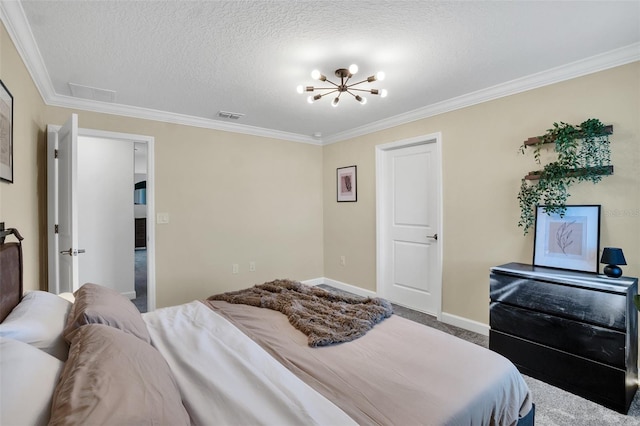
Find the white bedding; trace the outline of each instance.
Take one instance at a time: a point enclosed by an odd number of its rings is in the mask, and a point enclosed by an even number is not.
[[[157,310],[143,315],[154,346],[162,353],[174,374],[193,424],[310,425],[351,425],[356,423],[338,407],[295,376],[248,337],[225,319],[197,301],[186,304]]]

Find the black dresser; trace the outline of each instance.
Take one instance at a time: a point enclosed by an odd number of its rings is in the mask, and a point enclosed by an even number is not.
[[[511,263],[491,268],[490,281],[490,334],[489,347],[512,361],[522,373],[556,386],[622,413],[627,412],[637,389],[638,370],[637,365],[637,311],[633,302],[633,295],[637,294],[638,279],[626,277],[612,279],[605,276],[540,267],[517,263]]]

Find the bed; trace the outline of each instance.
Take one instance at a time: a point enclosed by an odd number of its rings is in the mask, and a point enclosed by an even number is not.
[[[161,309],[141,315],[129,300],[102,285],[84,284],[71,298],[35,291],[22,296],[20,242],[1,246],[0,343],[0,424],[105,424],[338,425],[361,424],[404,425],[533,425],[535,412],[530,393],[518,370],[505,358],[484,348],[395,315],[382,320],[365,333],[349,342],[312,347],[308,336],[292,326],[288,317],[274,310],[220,300],[202,300]]]

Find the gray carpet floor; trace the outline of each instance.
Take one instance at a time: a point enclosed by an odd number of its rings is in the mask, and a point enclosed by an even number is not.
[[[523,376],[531,391],[536,408],[535,421],[536,426],[623,426],[640,425],[640,392],[636,394],[628,413],[624,415],[600,405],[533,378],[523,375]],[[394,314],[440,330],[484,347],[488,348],[488,337],[437,321],[435,317],[394,304]],[[337,290],[329,286],[320,285],[325,289]]]
[[[131,301],[133,302],[141,313],[147,312],[147,249],[137,249],[135,252],[135,284],[136,298]]]

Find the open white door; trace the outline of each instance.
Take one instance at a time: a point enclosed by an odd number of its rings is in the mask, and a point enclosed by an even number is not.
[[[49,246],[49,288],[53,293],[72,292],[78,289],[78,255],[85,251],[78,248],[78,228],[77,187],[78,181],[77,170],[78,124],[78,117],[73,113],[69,120],[58,131],[48,128],[48,174],[49,182],[48,201],[49,207],[48,211],[49,235],[50,239]]]
[[[147,310],[155,310],[155,228],[151,219],[155,217],[154,196],[154,137],[78,128],[78,117],[74,113],[64,126],[49,125],[47,129],[48,227],[48,263],[49,291],[53,293],[73,292],[86,282],[94,282],[111,288],[128,297],[136,297],[135,292],[119,287],[116,283],[134,284],[134,160],[134,143],[146,144],[146,215],[148,222],[146,240],[146,292]],[[128,269],[131,273],[127,278],[120,275],[113,279],[109,277]],[[129,212],[127,222],[116,217],[125,210]],[[118,252],[130,256],[130,262],[115,257]],[[104,170],[113,171],[122,175],[115,178]],[[101,252],[95,241],[99,241],[105,250]],[[122,207],[120,212],[114,212],[110,207]],[[131,241],[126,248],[119,244],[124,241]],[[118,187],[118,199],[111,193]],[[110,147],[108,154],[100,149]],[[88,254],[79,258],[85,248]],[[101,231],[102,235],[95,236],[95,230]],[[129,165],[127,170],[122,169],[125,162]],[[116,152],[121,154],[115,159]],[[116,185],[116,180],[122,184]]]

